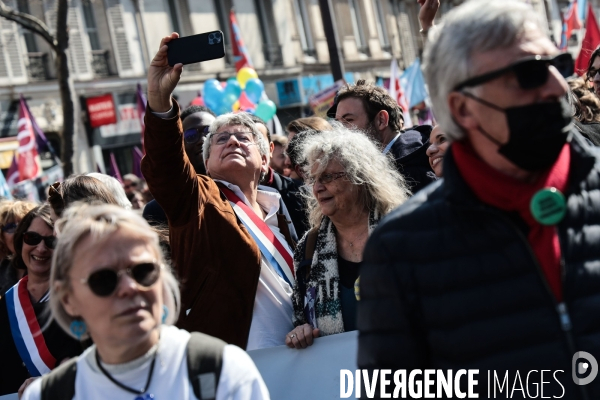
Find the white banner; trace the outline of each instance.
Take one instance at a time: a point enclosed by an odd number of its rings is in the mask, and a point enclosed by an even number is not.
[[[282,346],[251,351],[248,352],[261,374],[269,390],[271,399],[301,400],[310,399],[335,399],[340,397],[340,370],[345,369],[352,371],[356,370],[358,330],[340,334],[317,338],[312,346],[298,350]]]

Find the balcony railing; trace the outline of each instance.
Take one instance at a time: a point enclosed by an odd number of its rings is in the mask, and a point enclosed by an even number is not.
[[[263,50],[265,59],[269,65],[273,66],[282,66],[283,64],[282,46],[278,44],[263,44]]]
[[[31,81],[44,81],[49,79],[48,66],[48,53],[40,52],[29,52],[28,55],[29,63],[28,70],[29,76]]]
[[[101,50],[92,50],[92,66],[96,77],[107,77],[111,75],[109,67],[108,58],[108,50],[103,49]]]

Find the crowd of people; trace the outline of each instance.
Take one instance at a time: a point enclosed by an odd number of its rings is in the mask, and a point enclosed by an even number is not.
[[[300,118],[287,124],[288,137],[272,135],[264,120],[244,112],[216,115],[206,107],[192,106],[183,111],[173,96],[184,66],[167,64],[167,48],[177,34],[163,38],[149,69],[142,182],[134,175],[125,175],[123,184],[104,174],[74,175],[50,187],[46,204],[7,200],[0,202],[0,395],[17,392],[23,399],[86,398],[269,399],[268,389],[247,351],[285,345],[301,352],[319,337],[359,330],[358,367],[365,370],[477,369],[503,371],[570,370],[574,353],[600,354],[600,242],[600,152],[600,48],[593,53],[583,78],[573,78],[573,59],[553,46],[537,13],[523,2],[471,0],[451,11],[433,28],[439,1],[421,0],[420,23],[428,37],[423,66],[438,125],[405,127],[402,109],[385,90],[361,79],[340,89],[327,118]],[[600,381],[576,386],[568,373],[544,386],[544,395],[586,400],[600,397]],[[489,377],[481,373],[479,395],[485,397]],[[144,184],[153,199],[143,198]],[[528,393],[538,383],[526,381]]]

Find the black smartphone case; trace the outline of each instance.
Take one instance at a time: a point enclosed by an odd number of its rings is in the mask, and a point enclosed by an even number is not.
[[[171,67],[180,62],[185,65],[195,63],[221,58],[225,56],[224,41],[224,34],[220,30],[179,38],[168,42],[168,62]]]

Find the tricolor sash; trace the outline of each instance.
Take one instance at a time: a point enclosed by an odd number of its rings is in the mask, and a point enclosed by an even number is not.
[[[281,277],[285,280],[293,287],[295,282],[293,256],[288,247],[283,244],[274,234],[263,220],[232,191],[223,185],[219,185],[221,191],[225,194],[237,216],[248,230],[259,247],[261,253]]]
[[[27,369],[32,377],[37,377],[50,372],[56,366],[56,360],[49,351],[42,333],[29,296],[27,289],[28,276],[24,276],[19,282],[6,292],[6,301],[8,312],[9,320],[12,336],[19,354]]]

